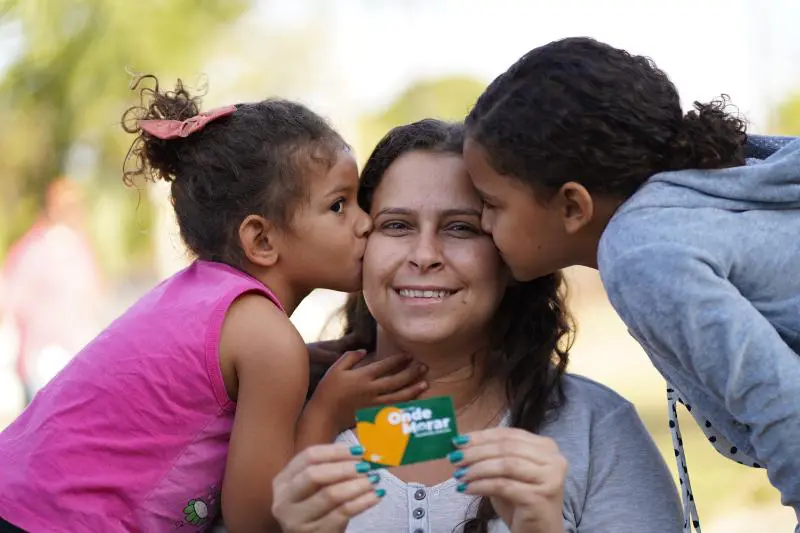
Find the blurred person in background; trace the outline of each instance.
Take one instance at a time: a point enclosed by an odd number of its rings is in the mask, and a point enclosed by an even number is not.
[[[34,396],[99,330],[99,312],[102,299],[101,274],[85,224],[86,214],[84,190],[77,181],[63,177],[53,182],[46,191],[45,206],[40,217],[27,232],[12,245],[2,271],[2,310],[8,323],[16,330],[18,342],[16,362],[17,371],[24,390],[26,406]]]

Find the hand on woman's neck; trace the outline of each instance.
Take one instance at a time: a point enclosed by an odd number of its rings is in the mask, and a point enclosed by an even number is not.
[[[477,403],[497,403],[492,401],[497,394],[497,380],[487,381],[485,377],[487,348],[483,348],[472,339],[463,339],[471,342],[461,342],[429,344],[420,344],[399,342],[379,329],[377,340],[376,357],[378,359],[399,353],[403,353],[428,367],[428,371],[425,378],[428,383],[428,389],[419,397],[451,396],[456,410],[466,409]]]

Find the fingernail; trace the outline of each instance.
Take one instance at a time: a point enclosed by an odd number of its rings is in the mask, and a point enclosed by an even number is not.
[[[422,364],[420,367],[420,372],[422,373],[427,372],[428,368],[426,365]]]
[[[382,498],[386,495],[386,491],[383,489],[377,489],[376,488],[375,493],[377,496],[377,497]]]
[[[425,382],[421,382],[419,385],[419,389],[422,390],[424,390],[428,388],[428,384]]]
[[[461,461],[463,459],[464,455],[462,451],[458,450],[452,452],[450,452],[447,457],[451,463],[457,463]]]
[[[375,484],[377,484],[380,480],[380,476],[376,474],[373,474],[368,477],[369,482],[374,485]]]
[[[469,436],[465,435],[456,435],[452,440],[453,444],[458,447],[458,446],[462,446],[467,444],[469,442],[470,438]]]
[[[456,489],[458,493],[463,493],[467,490],[468,486],[468,483],[462,483],[458,484]]]
[[[355,445],[350,448],[350,453],[354,456],[360,456],[364,454],[364,448],[359,445]]]
[[[361,462],[356,464],[355,468],[358,473],[366,473],[370,471],[371,470],[371,466],[369,463],[365,462]]]
[[[465,475],[467,471],[467,467],[462,467],[458,469],[452,474],[455,479],[459,479],[463,477]]]

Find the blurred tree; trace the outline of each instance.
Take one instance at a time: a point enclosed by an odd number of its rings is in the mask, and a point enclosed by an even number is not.
[[[770,130],[777,134],[792,135],[800,135],[800,92],[792,95],[781,103],[772,115],[772,122]]]
[[[12,57],[0,80],[0,142],[4,155],[0,163],[0,218],[5,218],[6,227],[0,226],[0,249],[28,226],[38,210],[47,183],[66,173],[86,173],[77,178],[90,178],[121,166],[120,145],[128,140],[119,135],[118,117],[132,101],[124,68],[163,72],[168,71],[197,72],[214,41],[211,37],[241,15],[250,6],[251,0],[152,0],[146,3],[121,0],[7,0],[0,9],[0,41],[17,45],[4,47]]]
[[[455,121],[464,119],[466,115],[486,86],[484,82],[465,76],[451,76],[437,79],[417,82],[406,89],[385,109],[375,114],[366,117],[361,123],[361,138],[363,145],[358,152],[365,156],[369,154],[377,141],[393,127],[429,117]]]

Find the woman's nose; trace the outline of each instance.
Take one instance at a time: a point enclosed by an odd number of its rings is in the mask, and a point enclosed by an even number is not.
[[[434,270],[443,266],[443,260],[441,248],[439,240],[434,236],[428,236],[420,234],[410,252],[409,261],[415,267],[423,271]]]

